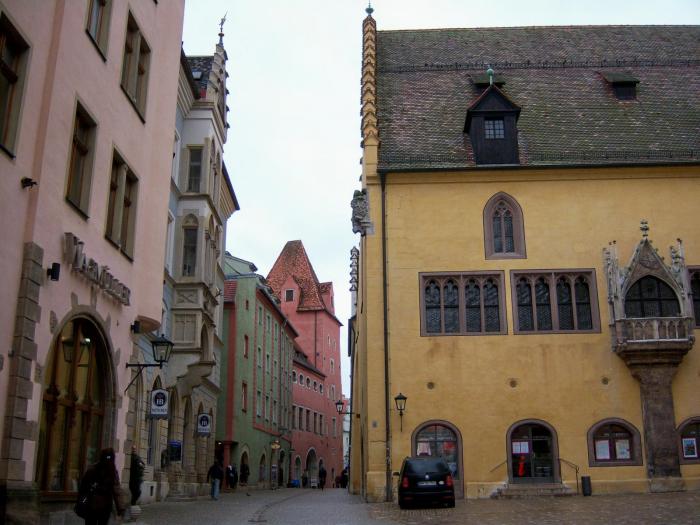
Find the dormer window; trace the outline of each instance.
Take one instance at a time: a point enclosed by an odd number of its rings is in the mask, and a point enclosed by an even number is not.
[[[504,139],[504,118],[486,118],[484,121],[484,125],[485,139]]]
[[[615,97],[619,100],[636,100],[636,86],[640,81],[629,73],[611,72],[606,72],[601,74],[607,82],[611,85]]]

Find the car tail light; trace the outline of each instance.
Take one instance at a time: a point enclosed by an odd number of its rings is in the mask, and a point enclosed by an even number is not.
[[[446,480],[446,486],[449,487],[453,487],[453,479],[451,475],[447,475]]]
[[[405,488],[409,488],[409,480],[407,476],[404,476],[402,480],[402,487]]]

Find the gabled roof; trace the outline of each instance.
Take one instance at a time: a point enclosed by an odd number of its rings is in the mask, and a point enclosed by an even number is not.
[[[323,301],[321,287],[301,240],[288,241],[267,276],[267,282],[277,296],[281,298],[282,287],[287,278],[291,276],[300,288],[300,294],[298,310],[326,310],[333,313]]]
[[[518,115],[520,114],[521,108],[504,93],[495,83],[490,85],[474,100],[467,110],[466,121],[465,123],[464,132],[467,133],[469,129],[472,112],[479,110],[484,102],[490,97],[497,97],[507,106],[509,106],[508,110],[513,111]]]
[[[481,93],[473,79],[480,79],[489,66],[507,81],[502,91],[522,108],[518,123],[521,166],[664,162],[700,162],[700,26],[572,26],[566,27],[536,27],[385,31],[377,32],[377,115],[380,141],[378,170],[425,169],[459,169],[476,167],[463,132],[467,106]],[[623,72],[638,79],[636,100],[619,101],[603,75]]]

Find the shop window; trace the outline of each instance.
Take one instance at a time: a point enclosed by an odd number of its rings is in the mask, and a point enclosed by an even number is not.
[[[589,466],[615,466],[642,465],[640,434],[634,426],[622,419],[612,418],[598,422],[589,430],[588,435]]]
[[[594,270],[576,270],[574,271],[550,271],[533,274],[516,271],[511,271],[513,309],[515,316],[515,333],[537,333],[595,332],[600,330]]]
[[[500,192],[489,199],[484,209],[483,220],[485,255],[487,259],[526,258],[525,246],[524,227],[522,210],[516,200],[507,194]]]
[[[682,463],[700,463],[700,417],[696,417],[688,420],[681,424],[679,428],[681,452],[680,457]]]
[[[422,320],[421,335],[425,336],[436,335],[490,335],[507,333],[507,325],[505,320],[504,277],[502,272],[465,272],[461,273],[437,274],[420,273],[421,283]]]
[[[415,456],[422,456],[441,457],[446,461],[454,479],[459,481],[460,477],[460,471],[459,464],[460,460],[459,441],[457,433],[450,427],[445,424],[428,424],[419,429],[414,435],[413,440],[413,452]]]

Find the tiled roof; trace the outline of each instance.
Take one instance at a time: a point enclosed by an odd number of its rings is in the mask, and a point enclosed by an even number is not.
[[[305,251],[303,244],[299,239],[287,242],[268,275],[267,282],[277,296],[281,297],[281,289],[288,277],[291,275],[300,288],[300,296],[298,310],[327,310],[326,306],[323,301],[319,281]]]
[[[227,280],[224,284],[224,302],[231,302],[235,301],[236,292],[237,286],[237,281],[233,280]]]
[[[195,79],[195,81],[200,88],[200,92],[206,92],[210,71],[211,73],[214,57],[212,56],[188,56],[187,59],[194,77],[197,77],[197,72],[201,73],[200,77]]]
[[[489,65],[496,71],[497,80],[506,82],[501,91],[523,109],[518,120],[520,163],[526,165],[626,163],[700,161],[700,26],[586,26],[582,27],[547,27],[380,31],[377,37],[377,91],[380,150],[379,169],[465,168],[475,166],[469,137],[463,133],[467,109],[481,94],[473,82],[480,81]],[[605,75],[624,73],[638,79],[636,101],[617,100]]]

